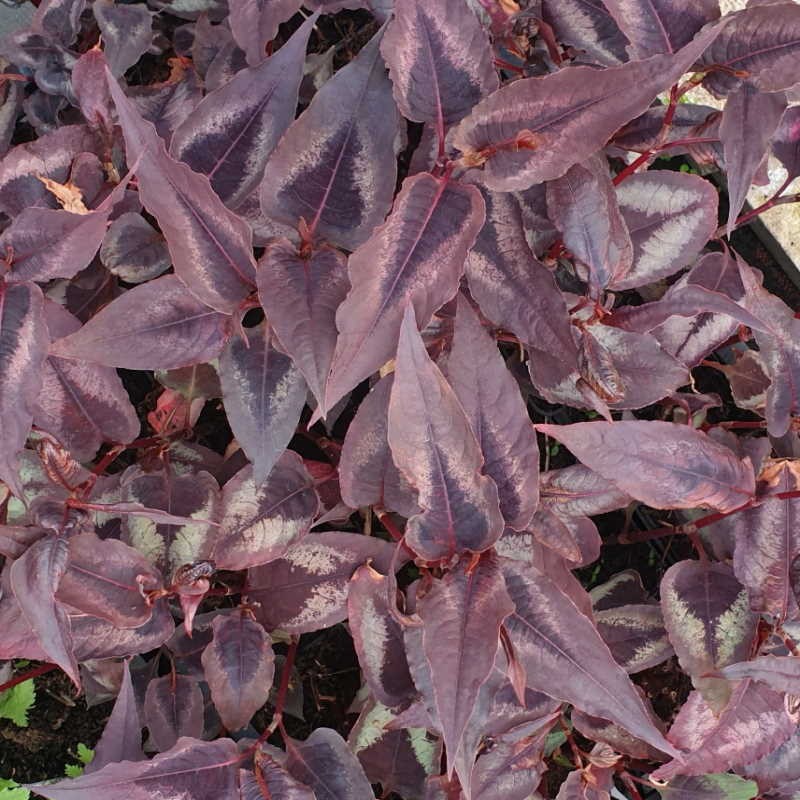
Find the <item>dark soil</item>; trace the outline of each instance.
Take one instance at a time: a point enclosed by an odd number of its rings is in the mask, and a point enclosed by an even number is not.
[[[0,720],[0,775],[23,783],[63,777],[65,764],[79,763],[75,753],[80,742],[92,749],[99,738],[113,705],[109,702],[88,708],[83,697],[75,697],[75,689],[67,676],[58,670],[36,678],[36,703],[28,712],[29,726],[23,729],[8,720]]]

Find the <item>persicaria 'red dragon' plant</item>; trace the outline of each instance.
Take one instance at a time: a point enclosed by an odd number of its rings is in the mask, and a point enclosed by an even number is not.
[[[357,800],[393,794],[407,800],[650,797],[655,785],[667,800],[788,799],[800,792],[800,527],[800,321],[726,239],[764,210],[796,199],[789,186],[800,173],[800,5],[762,0],[722,17],[716,0],[426,0],[212,0],[129,3],[42,0],[30,26],[2,43],[0,355],[0,657],[57,666],[90,695],[111,684],[118,697],[84,776],[29,786],[45,799]],[[355,647],[360,685],[327,700],[340,710],[335,726],[315,724],[311,664],[337,630],[339,648]],[[743,211],[750,184],[763,181],[767,155],[787,179],[765,205]],[[685,101],[699,85],[725,104],[723,109]],[[720,219],[715,175],[727,178],[727,208]]]

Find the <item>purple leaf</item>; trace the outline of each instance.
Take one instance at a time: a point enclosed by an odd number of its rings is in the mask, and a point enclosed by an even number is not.
[[[403,629],[391,611],[388,579],[366,564],[357,569],[351,578],[348,593],[348,620],[356,651],[365,680],[378,702],[386,706],[395,707],[403,704],[416,693],[410,673],[404,647]]]
[[[262,788],[266,789],[268,797],[283,800],[316,800],[315,793],[301,782],[294,779],[281,764],[264,751],[259,751],[256,755],[256,768],[258,775],[257,791],[252,800],[264,800],[264,794]],[[248,795],[242,800],[250,800]]]
[[[182,475],[174,474],[170,468],[146,473],[137,467],[132,467],[122,476],[121,491],[124,505],[139,507],[123,517],[122,538],[165,572],[173,572],[184,564],[190,564],[210,557],[218,529],[207,521],[217,519],[219,500],[219,488],[215,479],[209,473],[197,472]]]
[[[264,628],[241,611],[232,615],[218,616],[212,621],[213,639],[203,652],[202,656],[205,678],[209,685],[213,701],[225,727],[233,731],[243,728],[250,720],[255,711],[266,702],[272,684],[275,668],[271,641]]]
[[[544,472],[540,476],[540,491],[541,503],[560,517],[590,516],[607,513],[627,506],[631,500],[630,496],[618,489],[614,483],[579,463],[566,468]]]
[[[561,355],[563,361],[574,364],[577,359],[577,350],[565,301],[550,271],[533,256],[527,243],[519,204],[512,195],[483,191],[486,207],[486,221],[467,259],[466,273],[470,291],[483,313],[497,325],[516,334],[525,344],[536,349]]]
[[[261,190],[261,209],[271,219],[296,227],[301,217],[307,223],[309,239],[316,236],[346,250],[354,250],[367,240],[376,226],[382,223],[391,206],[397,173],[396,158],[400,118],[379,49],[382,32],[378,32],[350,63],[339,71],[319,89],[308,108],[291,126],[269,160]]]
[[[644,285],[669,276],[691,263],[714,233],[717,219],[717,193],[712,183],[695,175],[664,170],[653,170],[645,173],[632,175],[616,189],[620,210],[629,230],[634,250],[633,266],[627,274],[613,281],[613,289],[626,289]]]
[[[159,751],[163,753],[176,745],[181,737],[199,738],[203,731],[203,697],[197,680],[183,675],[172,674],[153,679],[148,683],[143,706],[145,720],[151,739]]]
[[[177,276],[170,274],[131,289],[104,308],[78,331],[51,344],[51,355],[129,369],[170,369],[210,361],[218,356],[228,336],[228,317],[203,304],[192,295]]]
[[[241,70],[228,82],[208,94],[176,130],[171,140],[170,151],[173,157],[188,164],[195,172],[208,176],[212,188],[228,207],[237,208],[254,191],[261,181],[268,158],[280,138],[294,119],[308,38],[316,22],[316,16],[311,16],[278,52],[257,66]]]
[[[421,797],[424,783],[429,775],[438,774],[441,755],[441,743],[426,733],[425,728],[392,729],[388,727],[395,718],[392,710],[372,700],[364,709],[352,729],[348,738],[349,745],[358,758],[370,782],[380,783],[384,791],[393,791],[405,797]]]
[[[11,284],[0,282],[0,415],[3,421],[0,427],[0,478],[18,497],[22,493],[18,475],[18,454],[24,446],[29,432],[42,382],[42,370],[47,353],[48,339],[41,290],[33,283]]]
[[[772,152],[787,170],[790,179],[800,174],[800,109],[795,106],[787,109],[784,114],[772,140]]]
[[[152,617],[152,609],[147,603],[142,590],[160,588],[161,576],[139,552],[120,541],[112,539],[101,540],[94,533],[88,532],[71,537],[69,541],[69,560],[56,592],[57,600],[80,611],[106,620],[120,628],[136,628],[147,622]]]
[[[150,621],[136,629],[121,629],[104,620],[87,615],[75,613],[70,614],[70,621],[75,648],[75,654],[79,661],[125,657],[148,652],[161,646],[173,633],[175,625],[171,613],[163,600],[155,604]]]
[[[296,780],[300,781],[313,790],[316,800],[368,800],[375,795],[356,757],[338,733],[328,728],[317,728],[308,739],[302,742],[286,737],[287,757],[286,768]]]
[[[483,221],[484,205],[476,188],[424,173],[406,179],[386,222],[375,230],[372,236],[350,256],[348,267],[352,289],[337,311],[336,319],[339,332],[332,370],[326,393],[326,405],[328,410],[351,389],[394,356],[405,306],[412,302],[419,327],[429,323],[434,312],[455,295],[468,249],[473,243]]]
[[[397,356],[396,377],[390,398],[388,437],[394,461],[400,470],[418,490],[421,513],[409,519],[406,528],[406,543],[421,558],[427,561],[437,561],[465,551],[480,552],[489,548],[501,534],[504,526],[499,506],[497,486],[490,478],[480,474],[483,463],[479,444],[471,430],[469,421],[454,392],[427,353],[414,319],[414,308],[409,304],[406,308]]]
[[[661,664],[673,655],[673,648],[667,636],[660,608],[656,605],[637,604],[620,606],[595,611],[595,622],[600,633],[615,659],[630,675]]]
[[[113,368],[84,362],[63,359],[51,354],[44,365],[42,390],[38,396],[34,412],[34,424],[52,434],[78,459],[92,459],[103,441],[126,443],[136,438],[140,430],[140,422],[121,380]],[[56,303],[47,302],[44,311],[51,339],[55,340],[72,333],[80,328],[79,321]]]
[[[478,759],[471,776],[471,796],[480,800],[527,800],[536,790],[547,768],[543,758],[545,731],[539,736],[519,741],[498,741]]]
[[[676,55],[663,55],[617,67],[599,70],[585,66],[571,67],[543,77],[524,78],[502,87],[473,108],[472,112],[456,129],[454,143],[470,164],[484,165],[482,180],[488,188],[501,191],[524,190],[533,184],[560,177],[572,166],[587,159],[607,142],[615,131],[647,109],[656,96],[675,82],[695,61],[717,34],[717,28],[704,32]]]
[[[50,800],[137,800],[146,798],[178,796],[190,797],[194,800],[215,800],[238,797],[238,773],[242,758],[234,742],[229,739],[219,739],[213,742],[202,742],[195,739],[183,738],[168,752],[158,755],[152,760],[137,762],[125,761],[108,765],[96,772],[50,784],[37,784],[27,787]]]
[[[761,791],[765,793],[772,789],[800,779],[800,728],[795,732],[785,743],[762,758],[747,765],[741,770],[742,774],[756,781]]]
[[[663,53],[675,53],[690,42],[704,25],[720,17],[719,0],[603,0],[606,6],[624,34],[631,43],[630,50],[633,58],[640,59]]]
[[[569,448],[584,464],[612,482],[631,496],[655,508],[694,508],[704,505],[721,511],[729,511],[748,503],[755,491],[753,468],[749,460],[741,461],[727,448],[705,435],[684,425],[666,422],[636,421],[578,423],[566,426],[552,425],[537,425],[537,430],[551,436]]]
[[[709,72],[704,80],[704,85],[718,96],[724,96],[737,87],[743,79],[760,90],[770,92],[787,89],[797,83],[795,67],[800,43],[800,9],[792,2],[773,5],[753,6],[725,17],[721,33],[708,49],[703,58],[704,63],[720,67]]]
[[[501,511],[507,525],[517,530],[524,530],[530,522],[538,504],[539,453],[535,432],[517,384],[505,364],[492,337],[484,331],[480,320],[466,299],[459,295],[452,350],[449,355],[446,370],[447,378],[466,413],[484,459],[483,472],[497,484]]]
[[[676,755],[677,751],[664,738],[652,722],[645,706],[623,669],[617,664],[591,621],[560,590],[548,577],[530,565],[506,560],[503,567],[508,591],[517,609],[505,623],[518,655],[526,668],[528,685],[565,702],[569,702],[585,712],[615,722],[634,735],[666,753]]]
[[[385,573],[389,570],[395,546],[381,540],[353,533],[327,532],[319,534],[310,534],[289,550],[283,557],[263,566],[248,571],[247,597],[260,603],[255,614],[269,632],[277,628],[296,634],[318,630],[346,620],[348,583],[356,568],[372,559],[375,567]]]
[[[659,793],[664,800],[751,800],[759,794],[759,788],[754,782],[745,780],[739,776],[725,773],[718,773],[699,776],[686,777],[680,776],[670,781],[667,786],[659,787]]]
[[[19,558],[34,542],[49,534],[48,530],[40,527],[27,526],[0,525],[0,554],[11,560]]]
[[[275,38],[280,24],[290,19],[300,8],[302,0],[229,0],[230,11],[228,20],[234,40],[245,53],[248,65],[255,68],[266,56],[266,46]]]
[[[143,86],[134,86],[129,88],[128,96],[132,99],[142,116],[154,124],[159,135],[166,143],[170,141],[172,134],[202,99],[203,93],[201,82],[194,68],[181,60],[173,63],[170,75],[164,82]]]
[[[591,741],[603,742],[611,746],[616,752],[631,756],[638,759],[662,761],[666,758],[659,750],[633,736],[618,725],[599,718],[590,716],[577,709],[573,708],[570,715],[571,720],[576,730]],[[652,716],[658,725],[659,720],[653,712]]]
[[[258,566],[282,557],[287,550],[307,534],[319,510],[320,502],[311,479],[300,457],[292,451],[285,451],[278,459],[267,480],[262,483],[255,482],[251,467],[245,467],[226,483],[223,490],[221,526],[211,556],[220,569],[235,570]]]
[[[73,159],[80,153],[93,151],[97,145],[94,135],[86,125],[73,125],[60,128],[33,141],[13,147],[0,162],[0,210],[13,219],[29,207],[57,208],[56,199],[46,188],[40,176],[62,183],[68,180]]]
[[[120,77],[147,52],[153,42],[152,20],[153,14],[143,2],[127,5],[115,3],[108,0],[95,0],[92,7],[102,38],[109,68],[113,76]]]
[[[167,241],[176,275],[183,280],[197,299],[218,311],[231,313],[249,294],[255,275],[255,264],[252,251],[252,234],[248,225],[225,207],[216,195],[207,178],[192,171],[187,165],[173,159],[167,152],[153,125],[142,118],[131,100],[124,95],[118,83],[108,74],[109,85],[126,143],[126,151],[129,164],[135,165],[140,197],[144,206],[156,219]]]
[[[123,761],[134,762],[145,760],[141,744],[141,724],[130,672],[130,665],[127,661],[123,666],[122,683],[112,711],[101,736],[94,749],[94,757],[84,770],[84,774],[91,774],[110,764]]]
[[[734,516],[729,523],[736,542],[733,565],[736,576],[748,590],[750,605],[755,612],[769,614],[782,621],[794,613],[798,602],[793,590],[792,565],[800,555],[800,498],[770,499],[769,494],[794,491],[798,488],[798,473],[795,461],[772,462],[765,473],[768,488],[758,504]]]
[[[702,677],[749,656],[756,631],[758,618],[750,609],[747,591],[734,576],[731,567],[721,563],[707,563],[689,560],[679,562],[668,569],[661,582],[660,594],[665,626],[682,668],[691,676],[693,684],[716,713],[724,708],[730,698],[730,685],[723,679]]]
[[[729,205],[727,232],[729,236],[736,226],[736,220],[745,202],[747,194],[761,163],[768,151],[770,142],[777,129],[786,107],[786,98],[782,93],[768,94],[748,84],[743,84],[728,95],[723,113],[720,131],[728,182]]]
[[[669,780],[678,775],[703,775],[709,772],[722,772],[754,761],[770,752],[787,740],[794,732],[798,724],[797,711],[790,711],[785,696],[750,680],[744,680],[734,690],[729,704],[719,716],[715,717],[710,707],[701,701],[693,706],[688,703],[680,710],[668,737],[682,746],[688,746],[691,751],[659,768],[650,776],[658,780]],[[691,743],[680,741],[688,730],[694,731]]]
[[[729,680],[739,680],[750,678],[771,688],[778,692],[796,695],[800,692],[800,659],[795,656],[775,656],[767,655],[758,657],[752,660],[728,665],[719,670],[720,675]]]
[[[396,4],[393,20],[389,24],[381,49],[388,66],[396,100],[403,115],[412,121],[435,123],[441,135],[447,126],[462,119],[480,99],[497,89],[499,82],[493,62],[493,56],[486,32],[464,0],[446,0],[432,5],[415,0],[402,0]]]
[[[259,327],[246,330],[247,340],[236,337],[230,340],[220,356],[219,375],[229,424],[248,457],[253,461],[253,477],[258,487],[263,483],[293,436],[306,400],[307,388],[302,375],[290,358],[272,347],[269,340],[271,333],[267,325],[263,322]]]
[[[325,247],[305,256],[287,239],[282,238],[271,241],[258,264],[257,282],[260,300],[270,324],[284,351],[290,356],[318,401],[323,402],[325,385],[330,370],[336,343],[336,310],[346,296],[349,286],[345,255],[335,249]]]
[[[107,269],[127,283],[140,283],[159,276],[168,269],[171,264],[170,255],[163,237],[138,213],[128,212],[117,217],[108,228],[100,248],[100,259]]]
[[[542,0],[542,20],[552,28],[558,40],[565,43],[586,54],[583,59],[606,66],[616,66],[626,60],[626,49],[627,41],[603,2],[599,0]]]
[[[70,678],[76,687],[81,688],[76,656],[73,650],[73,640],[67,613],[57,601],[55,595],[62,577],[67,569],[68,557],[68,539],[49,536],[36,542],[19,558],[12,562],[10,574],[11,587],[24,616],[36,635],[49,660],[57,664]]]
[[[547,205],[550,218],[563,235],[564,245],[588,271],[588,280],[592,294],[596,296],[608,286],[625,278],[632,264],[633,247],[627,226],[618,206],[616,193],[610,177],[606,158],[602,155],[593,157],[584,164],[575,164],[561,177],[547,184]]]
[[[403,476],[394,464],[388,441],[388,412],[391,389],[394,381],[394,373],[390,373],[379,380],[361,404],[349,427],[342,447],[339,465],[339,476],[342,498],[351,508],[359,508],[373,505],[380,506],[408,518],[418,513],[419,508],[416,502],[416,491]]]
[[[474,709],[478,691],[489,675],[494,665],[501,624],[515,608],[506,590],[496,556],[490,554],[481,557],[476,564],[465,558],[440,580],[434,582],[430,590],[418,603],[418,611],[423,627],[423,644],[425,655],[430,665],[433,695],[447,753],[448,774],[452,775],[458,750],[463,740],[465,728]]]
[[[111,120],[111,98],[105,75],[106,58],[98,46],[86,51],[77,61],[73,67],[71,75],[71,86],[82,114],[91,128],[107,132],[113,130],[113,124]]]

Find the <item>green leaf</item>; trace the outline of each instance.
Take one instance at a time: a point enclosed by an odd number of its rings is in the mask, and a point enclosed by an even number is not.
[[[5,691],[0,694],[0,718],[10,720],[20,727],[28,727],[27,713],[35,702],[35,689],[33,679],[29,679]]]
[[[66,776],[71,778],[75,778],[80,777],[83,773],[84,769],[84,765],[80,764],[66,764],[64,770]]]
[[[9,779],[0,778],[0,800],[29,800],[30,794],[29,790],[22,787],[14,781]]]
[[[88,765],[94,757],[94,750],[89,748],[83,743],[79,743],[77,746],[77,757],[84,765]]]

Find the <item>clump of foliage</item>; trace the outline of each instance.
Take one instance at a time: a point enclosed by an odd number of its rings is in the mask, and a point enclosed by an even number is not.
[[[362,800],[375,796],[456,800],[608,798],[613,788],[636,800],[656,785],[668,800],[796,796],[799,784],[800,593],[800,320],[725,239],[766,208],[797,199],[786,191],[799,172],[800,5],[760,1],[721,19],[717,2],[530,0],[307,0],[208,0],[129,3],[42,0],[30,28],[5,40],[0,125],[0,253],[0,522],[0,656],[54,664],[90,694],[112,685],[117,700],[84,775],[28,788],[47,798]],[[304,641],[347,620],[364,683],[345,726],[298,733],[288,715]],[[660,523],[647,531],[614,516],[618,542],[672,536],[694,545],[651,586],[629,569],[586,592],[574,571],[598,563],[605,544],[592,517],[621,509]],[[741,211],[768,154],[782,162],[787,182],[764,207]],[[667,662],[672,688],[656,714],[644,675]],[[726,102],[723,112],[685,100],[698,84]],[[699,172],[726,176],[729,206],[720,226],[717,188]],[[692,160],[690,171],[667,170],[664,154]],[[697,389],[713,373],[717,392]]]

